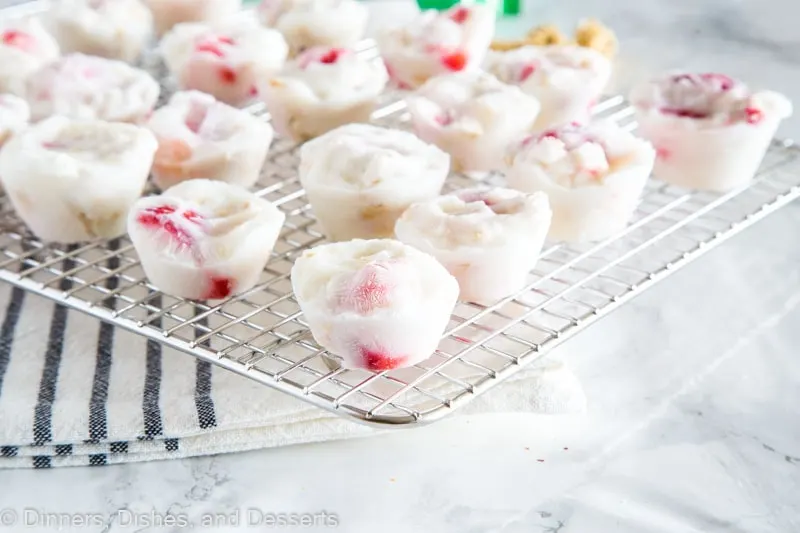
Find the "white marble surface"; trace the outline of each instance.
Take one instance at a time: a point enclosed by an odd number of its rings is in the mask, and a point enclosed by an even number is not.
[[[583,382],[590,403],[587,416],[496,415],[444,421],[426,428],[353,441],[309,445],[215,457],[111,467],[1,472],[0,509],[99,514],[103,523],[64,531],[324,531],[332,528],[271,528],[248,525],[248,507],[273,512],[336,512],[340,531],[556,533],[659,532],[786,532],[800,530],[800,429],[795,416],[800,399],[800,360],[795,349],[800,341],[800,245],[794,233],[800,224],[800,206],[794,203],[697,261],[553,353],[567,362]],[[800,87],[800,38],[793,28],[800,10],[794,0],[685,0],[630,2],[623,0],[556,0],[540,3],[528,17],[567,22],[591,14],[613,23],[623,45],[621,86],[633,77],[669,67],[682,66],[724,71],[796,96]],[[161,516],[168,512],[199,523],[204,514],[241,510],[241,525],[215,528],[123,524],[131,516],[121,509]],[[788,122],[781,134],[800,136],[800,118]],[[381,15],[395,19],[395,9],[376,3]],[[17,527],[9,531],[49,530]]]

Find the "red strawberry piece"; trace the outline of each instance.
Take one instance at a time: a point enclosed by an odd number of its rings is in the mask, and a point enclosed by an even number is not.
[[[254,85],[250,87],[250,88],[248,91],[248,96],[253,97],[257,97],[259,93],[257,87]]]
[[[367,314],[376,308],[389,305],[390,287],[384,282],[388,269],[387,264],[373,263],[367,265],[354,274],[353,278],[344,286],[338,302],[338,307],[343,310],[354,311],[360,314]]]
[[[183,212],[183,217],[187,220],[196,224],[200,224],[202,221],[202,216],[196,212],[192,210],[187,210]]]
[[[220,276],[210,276],[208,290],[203,299],[215,300],[216,299],[222,299],[226,298],[232,294],[234,285],[233,281],[231,278]]]
[[[662,108],[660,110],[663,114],[672,115],[684,118],[701,119],[707,118],[709,116],[706,112],[689,109],[669,108]]]
[[[336,63],[341,56],[345,54],[345,50],[338,48],[333,48],[329,50],[319,58],[319,62],[326,64],[332,64]]]
[[[230,67],[226,66],[219,67],[218,73],[221,80],[225,83],[232,84],[236,83],[238,77],[236,71]]]
[[[546,138],[550,138],[559,139],[559,132],[556,130],[546,130],[539,135],[538,140],[542,140]]]
[[[458,24],[462,24],[467,21],[470,15],[470,9],[466,7],[461,6],[454,9],[450,14],[450,19]]]
[[[446,126],[452,123],[454,121],[453,120],[449,113],[444,113],[444,114],[436,116],[434,120],[441,126]]]
[[[146,209],[138,215],[137,220],[142,225],[155,229],[161,229],[171,236],[180,246],[190,247],[193,243],[192,237],[187,230],[176,223],[172,216],[176,211],[174,207],[166,205]],[[196,217],[200,217],[196,213],[192,212]]]
[[[0,38],[5,45],[26,50],[31,49],[35,44],[35,39],[27,33],[16,30],[10,30],[3,32]]]
[[[746,121],[750,124],[754,125],[759,123],[763,120],[764,116],[762,111],[756,108],[750,107],[745,108]]]
[[[445,67],[453,71],[458,71],[463,70],[466,66],[468,62],[468,58],[466,53],[462,51],[459,51],[448,54],[442,56],[441,60]]]
[[[522,67],[519,74],[519,82],[523,82],[529,78],[536,70],[536,66],[533,64],[527,64]]]
[[[669,149],[662,147],[657,147],[656,150],[656,155],[657,159],[662,160],[666,160],[671,156],[671,152]]]
[[[234,45],[235,41],[231,38],[226,36],[218,36],[216,41],[229,45]]]
[[[404,356],[398,356],[394,357],[386,353],[382,350],[371,349],[363,346],[359,346],[359,351],[366,369],[376,372],[391,370],[403,366],[408,358]]]

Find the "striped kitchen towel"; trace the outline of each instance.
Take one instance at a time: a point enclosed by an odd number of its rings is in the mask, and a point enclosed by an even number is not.
[[[204,362],[50,301],[6,284],[0,286],[0,467],[26,467],[43,468],[74,465],[100,465],[211,454],[370,435],[376,431]],[[470,404],[465,413],[510,411],[579,412],[585,408],[585,397],[575,377],[562,365],[551,365],[544,370],[528,373]]]

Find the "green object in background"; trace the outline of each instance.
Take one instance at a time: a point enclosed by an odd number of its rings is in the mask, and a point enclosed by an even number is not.
[[[520,14],[520,0],[496,0],[498,16],[514,16]],[[457,4],[462,3],[458,0],[416,0],[420,9],[427,9],[446,10]],[[491,0],[475,0],[475,3],[481,4],[488,3],[495,3]]]

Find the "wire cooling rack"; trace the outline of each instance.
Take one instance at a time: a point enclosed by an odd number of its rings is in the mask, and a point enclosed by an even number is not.
[[[76,246],[46,245],[31,235],[18,220],[5,197],[0,198],[0,279],[187,353],[334,412],[369,424],[396,425],[427,423],[440,418],[509,377],[635,295],[800,195],[800,148],[790,141],[774,141],[754,181],[749,186],[724,194],[686,191],[651,180],[627,230],[602,242],[580,245],[547,243],[525,290],[490,307],[459,302],[437,351],[429,359],[413,367],[380,373],[342,369],[312,338],[291,289],[289,273],[293,260],[308,248],[325,242],[297,178],[297,147],[279,138],[274,144],[254,192],[278,205],[287,215],[285,226],[258,285],[248,292],[215,305],[184,300],[160,293],[147,280],[128,237]],[[632,109],[618,96],[601,101],[595,112],[633,130]],[[407,119],[402,102],[390,101],[372,117],[377,124],[403,128]],[[446,184],[446,191],[472,186],[478,181],[492,185],[504,182],[499,174],[473,177],[453,173]],[[266,116],[263,109],[255,105],[250,111]],[[374,54],[367,44],[363,53]]]

